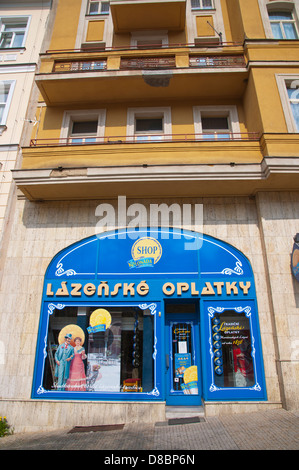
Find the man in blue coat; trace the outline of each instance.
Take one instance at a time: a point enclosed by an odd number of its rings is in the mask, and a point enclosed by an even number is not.
[[[65,343],[60,344],[55,354],[55,359],[56,365],[55,372],[55,376],[58,377],[57,390],[64,390],[65,388],[66,382],[69,376],[70,366],[71,361],[74,357],[74,349],[71,343],[72,335],[73,334],[69,333],[65,335]]]

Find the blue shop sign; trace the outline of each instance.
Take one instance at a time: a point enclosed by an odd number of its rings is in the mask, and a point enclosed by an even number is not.
[[[227,243],[207,235],[185,230],[161,228],[144,228],[137,231],[125,229],[102,233],[79,241],[59,252],[50,262],[45,276],[32,396],[36,398],[123,400],[149,400],[164,401],[168,404],[197,405],[203,400],[262,400],[266,397],[254,278],[250,262],[242,252]],[[178,331],[189,331],[187,335],[176,336]],[[193,313],[184,312],[192,304]],[[175,313],[174,305],[181,313]]]

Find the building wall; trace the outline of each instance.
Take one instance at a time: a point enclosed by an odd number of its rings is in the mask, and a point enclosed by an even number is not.
[[[17,203],[8,250],[1,290],[0,328],[1,332],[0,393],[2,412],[8,414],[17,431],[67,427],[78,424],[93,424],[89,413],[93,414],[93,420],[99,419],[103,422],[119,421],[110,414],[111,404],[88,404],[85,418],[79,413],[73,414],[66,411],[78,410],[79,404],[71,403],[30,400],[44,276],[48,263],[58,251],[76,241],[94,234],[98,220],[94,213],[100,201],[54,202],[32,203],[20,198]],[[289,262],[292,238],[298,215],[299,193],[260,193],[255,200],[244,197],[216,198],[207,198],[191,200],[164,200],[167,204],[178,203],[203,204],[204,214],[203,232],[232,244],[246,255],[252,264],[255,278],[268,400],[262,403],[206,403],[206,413],[211,415],[224,412],[249,411],[267,407],[280,407],[284,399],[288,409],[298,408],[298,356],[295,349],[299,339],[298,320],[298,309],[299,289],[290,272]],[[140,404],[136,412],[129,403],[121,413],[122,418],[127,413],[127,419],[137,422],[140,417],[138,409],[142,407],[143,419],[160,421],[164,411],[164,404],[148,404],[151,410]],[[39,416],[38,421],[32,418],[32,410],[42,410],[44,417]],[[137,200],[148,208],[150,203],[161,203],[162,200]],[[20,415],[20,402],[26,413]],[[105,201],[114,205],[117,213],[116,201]],[[127,207],[137,201],[127,200]],[[122,403],[112,405],[119,408]],[[287,216],[288,224],[282,217]]]
[[[24,48],[17,49],[1,48],[0,55],[0,82],[10,80],[14,82],[14,88],[4,129],[0,137],[0,241],[1,239],[5,221],[9,214],[10,209],[9,196],[12,185],[12,181],[11,170],[14,169],[19,153],[19,147],[21,143],[23,128],[28,127],[26,122],[29,100],[34,84],[34,75],[37,69],[37,65],[39,61],[39,54],[46,29],[47,21],[50,9],[50,2],[33,2],[28,6],[13,1],[9,2],[1,2],[0,11],[0,16],[10,17],[29,17],[29,21],[28,30],[25,39]]]

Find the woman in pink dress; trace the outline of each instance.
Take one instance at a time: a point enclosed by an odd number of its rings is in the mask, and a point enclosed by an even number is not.
[[[75,354],[73,360],[71,361],[69,377],[66,384],[66,390],[71,391],[86,391],[86,377],[85,373],[83,360],[87,358],[84,348],[82,346],[82,341],[80,337],[76,337],[74,341],[75,343],[75,349],[74,347]]]

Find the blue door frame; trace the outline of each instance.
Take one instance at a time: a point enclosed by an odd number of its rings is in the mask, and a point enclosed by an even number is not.
[[[166,405],[189,406],[201,405],[202,390],[199,333],[199,314],[166,314],[165,321],[165,371],[166,379],[165,383],[166,387]],[[195,372],[197,373],[197,380],[193,381]]]

